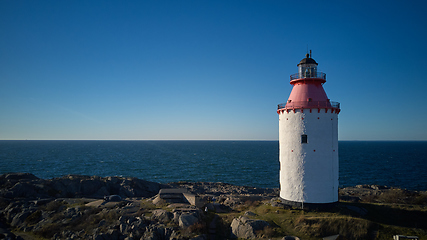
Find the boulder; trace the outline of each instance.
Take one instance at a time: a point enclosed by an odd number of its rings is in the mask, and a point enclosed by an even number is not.
[[[194,214],[184,213],[179,216],[179,226],[182,228],[186,228],[190,226],[191,226],[199,221],[199,220]]]
[[[231,196],[227,198],[226,199],[223,203],[223,204],[228,206],[233,207],[239,204],[241,204],[241,202],[239,198],[234,196]]]
[[[207,210],[212,211],[218,213],[225,213],[230,212],[233,210],[230,207],[223,204],[217,203],[207,203],[206,206]]]
[[[244,214],[244,215],[249,216],[255,216],[258,215],[250,211],[246,211]]]
[[[166,227],[163,225],[162,224],[158,225],[154,224],[156,225],[151,225],[147,227],[146,226],[146,230],[141,238],[141,239],[148,240],[155,240],[170,239],[170,236],[173,235],[174,231],[170,228]]]
[[[262,230],[267,226],[269,226],[268,222],[261,220],[255,220],[249,219],[246,217],[240,216],[239,218],[235,219],[234,218],[231,225],[232,231],[232,237],[236,238],[251,239],[255,239],[256,237],[255,231]]]
[[[151,219],[159,222],[166,223],[171,221],[172,218],[173,220],[173,215],[172,213],[162,209],[157,209],[152,211],[152,215]]]

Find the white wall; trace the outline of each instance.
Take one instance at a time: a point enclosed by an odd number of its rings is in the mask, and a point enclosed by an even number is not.
[[[328,109],[327,114],[323,108],[318,113],[318,109],[312,109],[311,114],[308,108],[302,111],[298,108],[295,113],[291,111],[279,114],[280,165],[280,197],[290,201],[310,203],[329,203],[338,201],[338,114]],[[308,138],[308,143],[302,145],[301,140],[301,134],[306,134]]]

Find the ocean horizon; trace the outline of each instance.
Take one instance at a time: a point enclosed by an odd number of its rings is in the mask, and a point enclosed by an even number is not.
[[[279,142],[266,140],[121,140],[0,140],[0,174],[12,172],[24,172],[31,173],[40,178],[49,179],[71,174],[85,175],[134,177],[145,180],[163,183],[183,181],[200,182],[222,182],[239,185],[267,188],[279,188]],[[427,141],[339,141],[340,187],[353,186],[363,184],[383,185],[421,191],[427,191]]]

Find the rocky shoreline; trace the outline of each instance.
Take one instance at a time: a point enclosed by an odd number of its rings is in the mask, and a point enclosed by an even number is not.
[[[236,216],[228,226],[218,217],[217,213],[235,213],[254,202],[267,204],[282,209],[291,208],[278,201],[279,190],[240,186],[223,183],[195,182],[182,182],[163,184],[147,181],[135,178],[70,175],[52,179],[41,179],[29,173],[9,173],[0,175],[0,239],[34,239],[39,236],[43,239],[91,239],[98,240],[167,239],[201,239],[258,238],[260,233],[269,228],[269,222],[251,217],[252,212],[246,212],[240,216]],[[416,201],[425,205],[425,192],[403,191],[403,195],[392,195],[394,188],[373,185],[369,186],[365,185],[340,189],[340,200],[349,202],[374,201],[393,201],[397,203],[412,203]],[[283,239],[299,239],[291,236],[283,236]],[[359,214],[363,214],[363,209],[353,209]],[[164,195],[159,194],[160,189],[166,189]]]

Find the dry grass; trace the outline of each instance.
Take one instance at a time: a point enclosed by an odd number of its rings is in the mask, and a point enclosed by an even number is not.
[[[399,189],[393,188],[391,189],[385,190],[376,195],[368,195],[361,198],[362,202],[369,203],[385,203],[404,204],[427,205],[427,192],[418,192],[410,191],[403,189]]]
[[[266,227],[262,230],[260,230],[256,232],[256,236],[261,239],[265,239],[267,238],[269,239],[277,235],[276,234],[276,233],[274,228],[269,226]]]
[[[360,240],[369,239],[370,233],[374,226],[374,224],[368,220],[350,217],[339,217],[333,218],[327,217],[323,218],[303,217],[299,217],[295,223],[295,228],[301,233],[312,236],[317,237],[321,237],[338,234],[344,236],[349,239]]]
[[[388,233],[419,236],[421,240],[427,237],[427,205],[391,204],[355,203],[340,203],[334,208],[327,211],[311,211],[296,209],[286,209],[278,207],[273,207],[267,203],[263,205],[260,201],[256,204],[248,202],[247,206],[240,206],[230,213],[219,214],[225,224],[224,230],[228,229],[233,219],[243,215],[247,211],[252,211],[258,215],[249,217],[251,218],[264,220],[270,223],[270,228],[258,232],[258,238],[280,239],[287,235],[297,236],[305,240],[316,240],[328,236],[338,234],[349,240],[390,239],[393,237]],[[367,209],[367,214],[363,215],[346,207],[349,206]],[[384,199],[394,199],[396,195],[400,196],[402,201],[402,192],[390,192],[390,196],[384,196]]]
[[[42,216],[42,212],[41,210],[37,210],[26,218],[25,221],[27,224],[32,225],[37,224],[40,220]]]
[[[63,212],[57,212],[50,218],[55,221],[53,223],[44,225],[42,228],[34,232],[35,234],[40,236],[44,238],[52,238],[55,234],[65,230],[78,231],[83,230],[88,231],[98,227],[102,230],[102,226],[98,226],[101,220],[105,220],[107,223],[106,225],[110,224],[117,220],[120,215],[115,210],[103,211],[99,208],[93,208],[87,207],[81,210],[82,214],[78,217],[65,222],[61,222],[64,218]],[[36,211],[33,218],[36,219],[37,216]]]
[[[58,201],[54,200],[55,201],[52,201],[48,203],[42,207],[41,208],[42,210],[50,212],[51,211],[56,211],[61,210],[59,209],[63,206],[66,206],[66,202],[62,201]]]
[[[182,230],[181,234],[186,237],[191,237],[202,234],[206,234],[208,233],[208,229],[206,223],[202,222],[201,224],[200,222],[192,225],[187,228]]]

